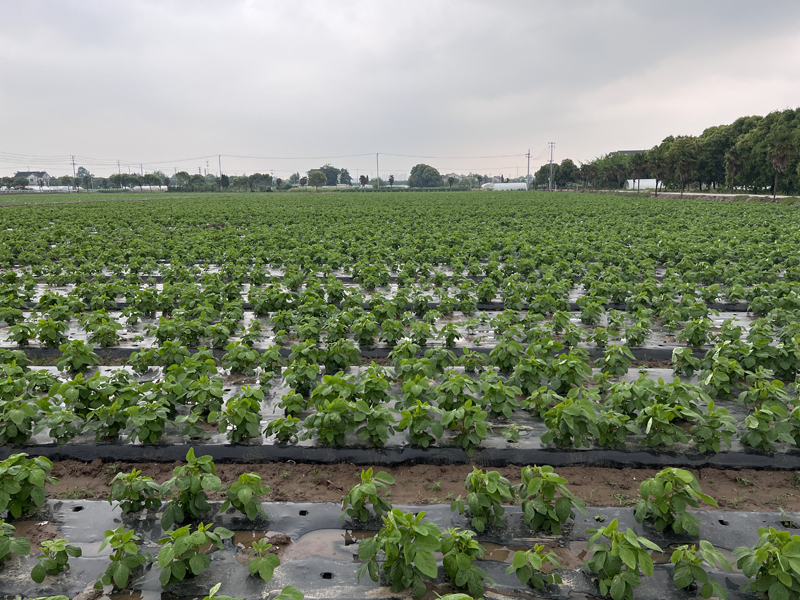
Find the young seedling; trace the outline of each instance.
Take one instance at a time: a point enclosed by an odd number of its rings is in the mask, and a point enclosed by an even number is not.
[[[384,512],[388,513],[392,508],[390,503],[379,495],[379,489],[387,489],[387,486],[395,483],[395,478],[382,470],[373,476],[373,470],[371,466],[370,468],[361,472],[361,483],[353,486],[343,500],[341,520],[345,520],[346,515],[365,523],[369,518],[369,511],[366,504],[371,504],[373,512],[379,517],[383,516]]]
[[[482,598],[484,594],[484,580],[493,585],[494,582],[485,571],[474,564],[474,560],[483,558],[485,551],[484,547],[475,539],[475,532],[453,528],[443,531],[441,541],[441,548],[444,568],[451,582],[459,587],[468,589],[470,593],[477,598]]]
[[[652,559],[647,549],[662,552],[660,547],[646,538],[638,536],[630,528],[624,533],[618,530],[618,522],[616,518],[606,526],[596,529],[588,529],[587,533],[592,533],[589,543],[589,551],[593,555],[585,564],[586,568],[597,577],[600,590],[602,596],[610,596],[614,600],[632,600],[634,589],[640,585],[640,570],[648,577],[653,575],[654,567]],[[608,541],[597,542],[602,537]]]
[[[174,523],[182,523],[187,516],[191,519],[198,519],[203,512],[210,510],[207,493],[220,491],[221,481],[216,475],[216,467],[210,455],[195,457],[194,449],[190,448],[186,457],[187,464],[174,468],[172,478],[163,484],[162,489],[167,492],[177,488],[177,492],[172,496],[161,518],[161,525],[164,530],[170,529]]]
[[[260,514],[264,519],[268,518],[266,512],[264,511],[260,501],[262,496],[270,493],[271,489],[267,484],[262,483],[261,477],[255,473],[243,473],[239,478],[224,489],[226,495],[226,499],[221,508],[221,512],[225,512],[231,506],[243,513],[252,521]]]
[[[701,492],[699,484],[690,472],[677,468],[667,468],[657,473],[655,477],[644,480],[640,485],[640,493],[641,499],[636,506],[634,516],[639,523],[646,519],[652,523],[656,531],[663,531],[669,527],[676,535],[685,532],[694,536],[699,536],[699,519],[686,510],[686,506],[699,507],[700,502],[717,507],[717,503],[713,498]]]
[[[31,578],[37,583],[42,583],[47,575],[56,575],[70,568],[68,562],[70,557],[79,557],[83,554],[81,548],[69,544],[66,539],[51,540],[43,541],[40,548],[41,553],[36,557],[38,561],[31,571]]]
[[[710,598],[712,594],[727,600],[727,592],[716,580],[712,575],[708,574],[703,566],[704,562],[713,568],[721,567],[732,572],[730,562],[709,542],[705,540],[700,540],[699,547],[691,545],[682,545],[676,548],[669,561],[674,564],[673,581],[678,588],[690,590],[699,586],[702,598]]]
[[[516,551],[513,556],[512,563],[506,570],[506,574],[514,573],[523,585],[529,585],[537,589],[544,589],[546,584],[562,584],[562,579],[557,570],[561,569],[558,557],[552,550],[545,552],[545,545],[535,544],[533,549],[526,551]],[[554,569],[547,573],[541,570],[548,562]]]
[[[795,567],[800,556],[800,536],[770,528],[758,528],[759,540],[753,547],[739,547],[733,550],[737,560],[736,564],[750,580],[743,589],[773,598],[788,599],[792,600],[797,597],[800,586],[800,575]]]
[[[585,516],[586,512],[582,501],[573,495],[566,486],[567,480],[559,476],[550,465],[538,466],[524,466],[521,471],[521,483],[513,488],[522,500],[523,517],[526,524],[534,530],[550,531],[555,535],[560,535],[564,524],[570,518],[574,518],[574,507]]]
[[[485,472],[475,467],[472,472],[467,475],[465,482],[465,486],[467,493],[466,506],[460,495],[451,503],[451,510],[457,510],[461,515],[467,510],[472,517],[471,524],[479,532],[483,532],[487,524],[495,524],[500,527],[504,526],[502,519],[505,510],[501,502],[511,503],[513,497],[510,482],[496,471]]]
[[[110,562],[104,573],[99,576],[94,586],[95,589],[102,590],[104,586],[112,585],[117,589],[124,589],[128,582],[134,569],[148,562],[152,562],[152,557],[147,553],[140,553],[138,543],[141,539],[131,530],[126,530],[121,526],[114,530],[106,530],[98,552],[102,552],[108,545],[113,550],[109,558]]]
[[[195,531],[191,532],[191,526],[185,526],[173,531],[166,531],[167,535],[157,542],[163,546],[158,555],[157,564],[162,570],[159,577],[162,589],[189,576],[197,575],[210,566],[210,561],[205,549],[211,545],[222,549],[224,539],[233,537],[234,533],[223,527],[217,527],[211,532],[212,524],[200,523]]]
[[[441,532],[435,524],[424,520],[425,512],[421,512],[416,515],[393,509],[383,518],[384,524],[376,536],[360,541],[358,551],[359,559],[364,561],[358,572],[358,583],[367,573],[374,582],[379,581],[379,570],[378,555],[382,553],[385,559],[382,564],[384,575],[390,586],[391,591],[395,593],[410,587],[417,597],[423,597],[427,591],[423,578],[434,579],[438,576],[438,567],[433,553],[441,550]]]
[[[250,575],[257,576],[266,582],[270,581],[273,577],[274,569],[281,565],[280,560],[276,554],[269,551],[272,546],[264,537],[253,542],[252,547],[248,549],[247,554],[250,560],[248,566]]]
[[[161,507],[164,491],[162,486],[149,477],[141,476],[141,471],[134,468],[130,473],[120,472],[111,480],[111,491],[109,495],[109,503],[117,502],[117,507],[121,508],[123,513],[138,512],[143,509],[156,510]]]

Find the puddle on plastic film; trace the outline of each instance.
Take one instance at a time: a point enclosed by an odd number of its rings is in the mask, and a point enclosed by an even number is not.
[[[295,540],[291,540],[282,533],[270,531],[257,531],[247,530],[234,532],[233,544],[244,550],[251,548],[254,541],[265,538],[272,538],[279,541],[272,544],[279,547],[277,552],[282,561],[311,558],[315,557],[344,562],[350,562],[357,561],[357,545],[359,541],[375,536],[378,531],[357,531],[337,529],[321,529],[313,531],[301,536]],[[237,561],[245,564],[248,560],[246,552],[240,552],[237,556]]]

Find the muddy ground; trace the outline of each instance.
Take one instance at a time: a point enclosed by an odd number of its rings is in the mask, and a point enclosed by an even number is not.
[[[340,502],[351,486],[358,482],[362,467],[349,464],[323,465],[286,463],[218,464],[217,471],[224,485],[246,472],[257,472],[272,491],[264,500],[304,502]],[[710,469],[691,470],[700,483],[702,490],[717,500],[721,509],[752,511],[800,511],[800,473],[783,471],[722,470]],[[49,498],[85,499],[107,499],[110,488],[109,483],[116,472],[128,472],[134,467],[159,482],[164,482],[181,463],[105,463],[98,460],[90,463],[71,461],[56,462],[52,474],[60,479],[57,485],[46,485]],[[416,465],[395,467],[374,467],[375,471],[387,471],[397,481],[386,494],[392,504],[427,504],[446,503],[460,495],[465,495],[464,480],[474,465]],[[558,474],[567,479],[569,489],[589,506],[631,506],[637,501],[639,482],[656,474],[656,469],[566,467],[557,470]],[[520,465],[496,469],[514,484],[520,481]],[[214,499],[223,499],[218,494]]]

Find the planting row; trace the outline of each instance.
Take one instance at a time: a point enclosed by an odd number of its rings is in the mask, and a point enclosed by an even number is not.
[[[48,427],[47,436],[62,444],[93,430],[97,442],[110,442],[125,434],[126,440],[146,444],[168,443],[178,437],[207,438],[212,427],[233,443],[260,443],[273,436],[280,443],[306,442],[335,446],[369,443],[377,447],[410,443],[424,449],[436,444],[455,445],[471,456],[496,429],[511,443],[534,433],[544,445],[551,442],[558,447],[625,447],[631,441],[658,449],[691,442],[700,453],[717,453],[735,437],[742,445],[772,453],[780,442],[793,446],[800,442],[800,407],[795,407],[794,390],[783,383],[795,379],[800,363],[800,347],[795,343],[771,345],[738,340],[719,343],[701,359],[687,349],[675,350],[674,372],[689,379],[698,371],[703,387],[676,378],[670,383],[643,375],[631,381],[619,380],[630,371],[632,354],[626,346],[610,345],[592,369],[586,350],[572,347],[568,352],[548,335],[525,346],[512,339],[502,339],[488,355],[466,351],[459,357],[445,348],[428,349],[420,358],[420,347],[409,340],[398,343],[390,353],[393,369],[373,364],[355,374],[344,373],[360,356],[343,342],[322,349],[310,340],[293,346],[287,362],[276,346],[261,354],[240,343],[231,345],[221,364],[232,374],[261,385],[229,395],[210,350],[190,351],[171,342],[130,356],[132,369],[144,374],[153,366],[161,366],[161,375],[137,382],[126,369],[85,377],[81,374],[100,361],[89,346],[77,341],[63,346],[58,368],[77,376],[58,380],[45,370],[29,370],[29,359],[20,351],[5,351],[0,399],[0,443],[23,444]],[[284,413],[272,421],[263,421],[264,408]],[[738,402],[726,409],[725,401],[737,394]]]
[[[122,273],[152,273],[161,261],[169,261],[172,267],[196,263],[221,265],[226,275],[236,277],[236,271],[265,265],[303,272],[347,271],[380,278],[383,269],[398,273],[412,262],[414,276],[433,265],[447,264],[456,272],[484,272],[489,263],[508,265],[508,270],[525,276],[536,271],[582,272],[593,267],[602,272],[608,266],[640,278],[660,264],[709,283],[739,276],[747,282],[774,279],[797,267],[797,210],[781,206],[748,204],[715,204],[583,195],[579,198],[526,194],[516,198],[493,198],[491,202],[458,193],[434,199],[430,194],[410,192],[390,197],[374,196],[367,202],[356,196],[315,197],[311,211],[305,201],[238,197],[224,200],[172,199],[147,205],[39,207],[36,212],[23,209],[4,210],[0,223],[0,266],[31,265],[46,272],[79,270],[89,275],[107,270]]]
[[[389,474],[367,470],[343,498],[341,519],[366,525],[381,516],[382,527],[372,535],[360,536],[358,581],[367,576],[377,582],[381,578],[395,593],[409,588],[419,598],[427,592],[426,581],[437,580],[439,568],[434,552],[439,554],[448,581],[477,598],[484,596],[485,586],[495,583],[488,574],[485,548],[476,537],[488,528],[497,534],[505,527],[506,505],[520,503],[524,525],[541,535],[561,536],[563,528],[569,527],[577,511],[586,514],[582,502],[569,492],[567,481],[548,466],[523,466],[516,486],[496,472],[474,469],[465,480],[466,497],[453,499],[450,509],[467,515],[470,528],[452,527],[444,531],[423,513],[406,513],[390,505],[385,490],[395,482]],[[162,533],[156,558],[147,552],[135,530],[122,527],[106,531],[100,552],[109,545],[112,550],[107,568],[98,573],[96,587],[125,588],[147,563],[157,563],[161,588],[174,588],[174,584],[197,576],[210,567],[209,550],[220,549],[234,533],[225,527],[202,522],[212,516],[207,494],[220,491],[227,497],[219,511],[234,510],[251,519],[268,518],[259,499],[270,490],[255,473],[246,473],[224,487],[209,456],[198,457],[190,450],[185,465],[174,468],[173,477],[161,485],[137,470],[115,475],[109,500],[125,515],[146,510],[149,515],[160,511]],[[686,470],[668,468],[641,482],[633,516],[638,523],[646,523],[670,544],[675,587],[700,591],[703,597],[727,597],[727,591],[711,573],[733,568],[726,555],[703,537],[700,520],[686,508],[717,504]],[[596,515],[597,528],[588,530],[590,537],[583,569],[594,579],[601,595],[616,599],[631,598],[642,579],[655,573],[652,552],[665,552],[658,544],[630,529],[622,532],[617,517],[606,524],[604,516]],[[773,598],[789,598],[800,579],[794,564],[800,557],[800,537],[771,527],[758,530],[759,540],[754,547],[740,546],[733,551],[738,569],[750,580],[744,587]],[[17,518],[43,505],[43,487],[52,464],[42,458],[30,460],[22,453],[0,462],[0,509]],[[514,553],[505,575],[514,574],[523,586],[553,592],[562,581],[560,559],[549,545],[535,543]],[[81,557],[82,550],[64,538],[45,542],[29,576],[39,584],[69,569],[70,557]],[[282,563],[266,538],[254,541],[242,561],[252,577],[268,582]],[[13,537],[14,525],[0,521],[0,547],[4,559],[30,552],[28,539]],[[303,598],[298,589],[283,588],[284,598]],[[790,516],[780,519],[790,527]]]

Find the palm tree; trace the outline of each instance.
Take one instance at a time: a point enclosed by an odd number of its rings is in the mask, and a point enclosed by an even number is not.
[[[774,138],[767,152],[767,157],[772,163],[775,172],[773,190],[773,200],[775,200],[779,175],[785,168],[789,161],[795,153],[795,147],[791,140],[785,135],[779,135]]]
[[[455,181],[454,177],[451,176],[447,179],[450,189],[452,189],[452,186]]]
[[[647,161],[648,169],[652,174],[656,180],[655,195],[657,198],[659,183],[669,174],[669,162],[662,147],[660,146],[654,146],[648,153]]]
[[[724,155],[726,174],[730,189],[730,193],[734,193],[735,178],[743,169],[745,165],[745,158],[741,148],[734,146]]]
[[[482,175],[478,175],[476,179],[477,179],[479,187],[480,187],[483,180],[483,176]]]
[[[631,174],[637,181],[637,194],[640,192],[640,181],[647,171],[647,151],[632,155],[630,162]]]
[[[304,176],[300,178],[299,182],[302,188],[305,188],[308,183],[308,178],[305,176]]]
[[[390,188],[393,188],[394,179],[394,175],[390,175],[388,179],[389,185],[390,183]]]
[[[692,136],[678,136],[670,147],[668,154],[681,182],[681,192],[680,197],[682,197],[686,181],[692,178],[696,172],[699,162],[698,143],[696,138]]]

